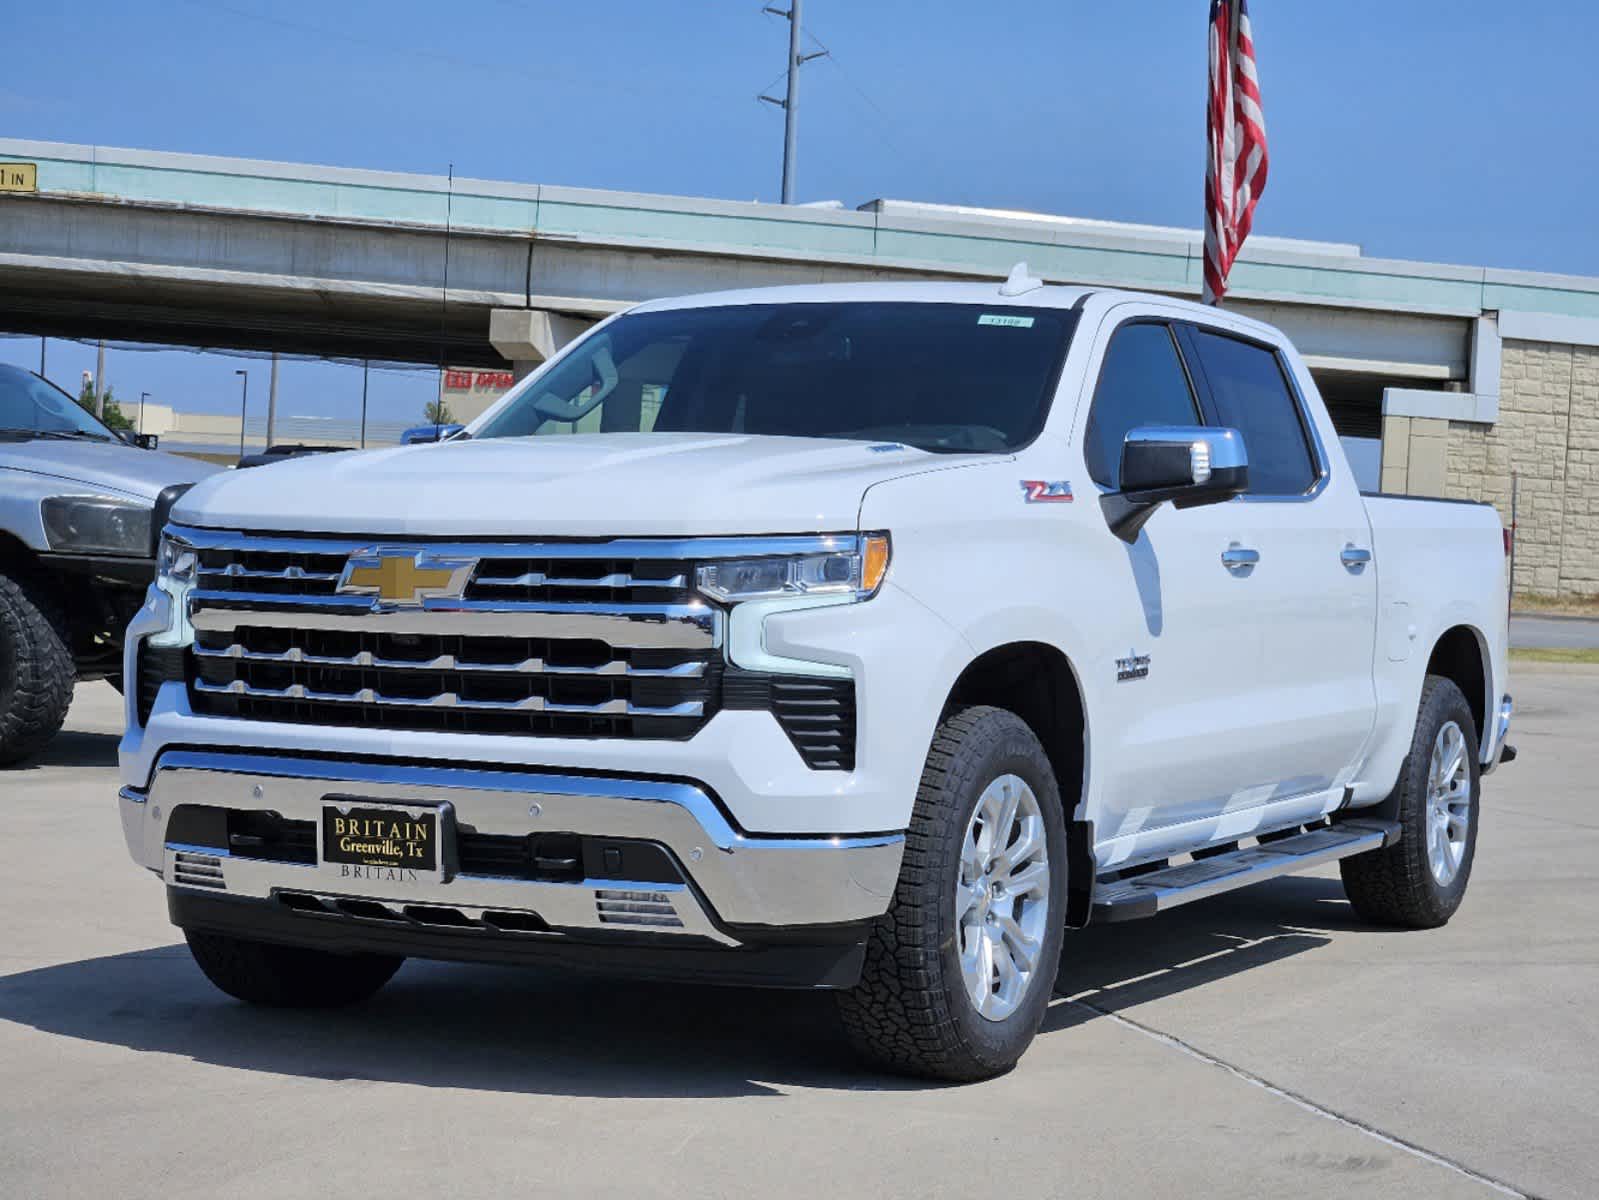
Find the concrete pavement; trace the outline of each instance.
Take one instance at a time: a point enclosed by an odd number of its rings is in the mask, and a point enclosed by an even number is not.
[[[197,972],[164,915],[160,883],[127,861],[113,807],[116,698],[102,685],[82,688],[67,732],[34,767],[0,774],[8,859],[0,991],[0,1195],[278,1198],[298,1194],[680,1196],[966,1197],[996,1185],[1012,1196],[1592,1196],[1599,1193],[1593,1114],[1599,1110],[1599,828],[1589,784],[1599,766],[1599,668],[1517,671],[1519,761],[1489,778],[1472,894],[1450,927],[1425,934],[1376,930],[1355,922],[1332,871],[1274,882],[1146,921],[1073,934],[1046,1029],[1016,1073],[972,1088],[930,1087],[862,1074],[838,1048],[827,997],[615,983],[536,972],[412,963],[368,1006],[328,1015],[250,1010],[216,993]]]

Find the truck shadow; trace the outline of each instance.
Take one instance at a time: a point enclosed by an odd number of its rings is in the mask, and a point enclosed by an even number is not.
[[[422,1086],[592,1097],[703,1097],[776,1095],[793,1086],[899,1091],[928,1085],[863,1072],[842,1044],[830,998],[824,995],[639,983],[507,968],[409,962],[380,995],[356,1008],[317,1012],[253,1009],[222,996],[201,976],[181,944],[34,969],[0,978],[0,1018],[49,1034],[235,1068],[321,1080],[402,1082]],[[1072,1027],[1120,1008],[1270,965],[1326,944],[1325,930],[1355,928],[1336,881],[1293,878],[1259,886],[1251,896],[1222,898],[1130,927],[1110,926],[1071,934],[1058,992],[1093,1005],[1056,1000],[1034,1055],[1070,1040]]]
[[[1068,935],[1056,984],[1056,997],[1042,1027],[1043,1034],[1069,1029],[1085,1022],[1256,969],[1261,969],[1327,945],[1336,931],[1384,932],[1360,921],[1346,901],[1340,881],[1310,876],[1288,876],[1136,922],[1093,926]]]
[[[0,774],[9,775],[49,767],[116,767],[120,734],[68,729],[59,733],[37,754],[11,766],[0,768]]]

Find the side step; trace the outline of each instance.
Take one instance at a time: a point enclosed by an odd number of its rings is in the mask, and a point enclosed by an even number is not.
[[[1122,879],[1097,884],[1093,893],[1093,921],[1121,921],[1150,916],[1172,907],[1394,844],[1400,839],[1400,824],[1372,818],[1346,821],[1277,840]]]

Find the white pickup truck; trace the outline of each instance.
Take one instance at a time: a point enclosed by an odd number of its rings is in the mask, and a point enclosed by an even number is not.
[[[406,957],[536,963],[664,978],[836,989],[847,1035],[878,1066],[947,1079],[976,1079],[1011,1068],[1041,1025],[1069,928],[1133,917],[1336,859],[1355,910],[1372,921],[1436,927],[1459,906],[1472,868],[1481,775],[1508,756],[1506,569],[1500,524],[1489,507],[1360,495],[1306,365],[1278,330],[1228,313],[1158,296],[1043,285],[1019,268],[1005,284],[860,284],[749,291],[646,303],[598,325],[447,443],[311,458],[205,480],[179,500],[161,546],[158,577],[127,638],[127,733],[121,745],[121,819],[132,856],[164,880],[170,914],[212,982],[243,1000],[284,1006],[353,1003],[378,990]]]

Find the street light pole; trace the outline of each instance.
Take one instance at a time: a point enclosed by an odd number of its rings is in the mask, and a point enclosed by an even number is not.
[[[368,392],[369,360],[363,360],[363,381],[360,434],[360,448],[364,450],[366,441],[368,408]]]
[[[248,374],[246,370],[236,369],[234,373],[242,378],[241,411],[241,424],[239,448],[239,453],[241,460],[244,455],[245,441],[245,424],[247,413],[248,381]]]
[[[148,397],[150,393],[145,391],[140,394],[139,406],[136,424],[136,434],[142,435],[142,413],[145,401]]]

